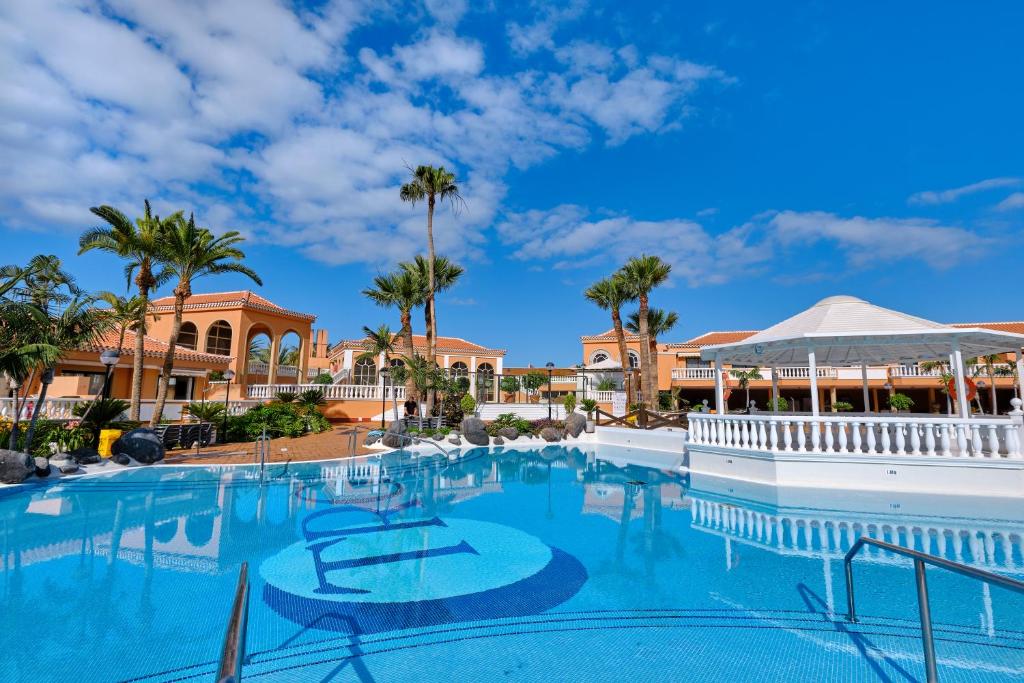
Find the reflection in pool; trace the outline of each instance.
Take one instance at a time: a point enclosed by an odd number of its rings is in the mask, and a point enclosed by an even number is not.
[[[657,455],[601,445],[573,448],[550,446],[465,450],[452,459],[399,452],[358,460],[271,466],[263,487],[257,469],[244,467],[159,467],[5,490],[0,498],[3,548],[3,680],[208,680],[212,675],[239,565],[248,560],[253,582],[246,677],[258,680],[622,680],[625,667],[638,680],[918,680],[923,675],[912,573],[906,561],[872,550],[858,561],[860,624],[843,621],[842,555],[856,536],[866,534],[1021,578],[1024,513],[1017,501],[748,487],[630,464]],[[1024,675],[1024,597],[935,570],[929,576],[942,680],[1014,680]]]

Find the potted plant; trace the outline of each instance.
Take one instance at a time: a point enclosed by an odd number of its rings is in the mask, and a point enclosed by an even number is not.
[[[581,407],[587,416],[587,422],[584,430],[588,433],[593,433],[595,430],[595,425],[594,414],[598,407],[598,403],[595,399],[589,398],[585,398],[580,401]]]
[[[504,394],[504,399],[507,404],[515,401],[517,392],[520,390],[520,382],[518,377],[514,376],[503,376],[499,383],[499,388]]]
[[[577,400],[575,394],[570,392],[564,397],[563,401],[563,405],[565,412],[565,417],[568,418],[568,416],[575,412]]]
[[[540,399],[540,394],[537,390],[541,387],[546,385],[548,381],[547,376],[543,373],[534,371],[524,375],[521,381],[522,388],[526,390],[530,403],[538,403]]]
[[[888,406],[895,412],[908,411],[914,406],[914,401],[907,395],[900,393],[893,393],[888,398]]]
[[[465,417],[466,416],[476,416],[477,401],[471,396],[473,395],[467,393],[460,399],[460,406]]]
[[[853,406],[851,403],[843,401],[837,401],[832,404],[833,411],[837,412],[850,412],[853,410]]]

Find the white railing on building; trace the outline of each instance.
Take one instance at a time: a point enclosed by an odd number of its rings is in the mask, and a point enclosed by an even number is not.
[[[710,367],[691,368],[676,368],[672,369],[672,379],[677,380],[714,380],[715,369]]]
[[[269,370],[269,364],[265,362],[254,361],[250,361],[247,366],[247,372],[251,375],[260,375],[264,376],[268,374]],[[276,370],[277,376],[294,377],[298,376],[298,369],[296,366],[284,365],[278,365]]]
[[[76,404],[86,402],[90,399],[66,398],[49,398],[44,401],[39,413],[42,419],[57,420],[68,420],[74,418],[72,410]],[[0,419],[13,420],[15,412],[14,399],[10,398],[2,398],[0,402]],[[20,417],[23,420],[30,419],[38,401],[30,396],[23,404]],[[19,404],[23,403],[20,398]]]
[[[690,445],[767,453],[804,453],[832,455],[959,457],[982,458],[1022,458],[1024,431],[1022,416],[961,418],[940,416],[865,415],[847,416],[836,414],[809,416],[786,414],[723,415],[703,413],[689,413]]]
[[[592,393],[588,393],[588,398],[592,398],[600,403],[608,403],[612,402],[614,393],[617,392],[609,391],[595,391]]]
[[[297,393],[311,389],[318,389],[323,391],[326,400],[383,400],[391,400],[393,392],[397,400],[405,400],[405,386],[390,387],[384,387],[376,384],[370,385],[334,384],[330,385],[314,384],[257,384],[248,386],[248,395],[249,399],[269,400],[275,398],[279,392]]]
[[[794,366],[792,367],[780,367],[776,369],[777,375],[780,379],[810,379],[810,369],[807,367]],[[833,367],[822,366],[816,368],[816,376],[819,378],[833,378],[837,377],[837,369]],[[762,369],[762,377],[771,380],[771,373],[770,369]]]
[[[701,368],[676,368],[672,370],[672,380],[704,380],[713,381],[715,376],[715,368],[711,367]],[[779,379],[810,379],[809,367],[780,367],[776,369]],[[822,378],[835,378],[839,375],[836,367],[817,367],[817,377]],[[728,374],[729,379],[733,382],[732,371],[748,371],[753,368],[730,367],[722,370]],[[771,368],[760,368],[761,380],[771,381]]]

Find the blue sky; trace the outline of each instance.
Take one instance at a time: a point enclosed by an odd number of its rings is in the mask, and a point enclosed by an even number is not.
[[[108,202],[135,216],[148,196],[163,214],[182,207],[214,230],[238,229],[247,235],[248,262],[265,278],[261,293],[284,306],[315,313],[334,342],[398,317],[374,307],[358,294],[374,274],[425,248],[424,211],[397,201],[406,164],[446,164],[459,175],[468,208],[458,216],[443,211],[436,221],[438,248],[468,269],[462,283],[439,301],[441,332],[508,349],[507,364],[577,363],[580,335],[607,329],[607,316],[582,300],[581,290],[637,252],[657,253],[674,265],[672,282],[654,296],[654,304],[680,313],[677,341],[711,329],[750,329],[766,326],[826,296],[844,293],[941,321],[1019,320],[1024,209],[1024,91],[1021,84],[1024,5],[1015,2],[801,3],[440,3],[226,1],[214,4],[15,0],[0,7],[0,150],[0,230],[8,263],[42,252],[60,254],[90,289],[121,289],[120,267],[111,256],[74,256],[78,232],[94,223],[87,207]],[[196,282],[195,291],[249,287],[242,280],[228,277]]]

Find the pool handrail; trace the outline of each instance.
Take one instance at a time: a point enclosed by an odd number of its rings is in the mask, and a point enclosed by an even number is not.
[[[929,564],[967,577],[979,580],[1018,592],[1024,593],[1024,582],[937,556],[865,536],[861,536],[851,547],[845,556],[844,563],[847,597],[847,620],[854,623],[858,621],[856,613],[853,582],[852,561],[864,546],[870,545],[913,559],[914,565],[926,676],[927,683],[937,683],[938,678],[925,569],[925,565]]]
[[[249,599],[248,562],[243,562],[240,569],[234,600],[226,631],[216,677],[216,683],[240,683],[242,676],[242,667],[245,657]]]

